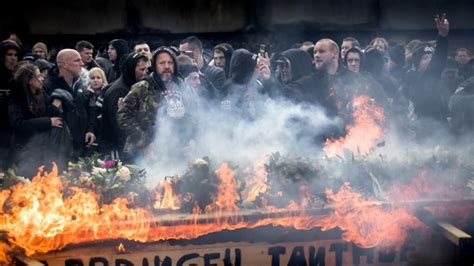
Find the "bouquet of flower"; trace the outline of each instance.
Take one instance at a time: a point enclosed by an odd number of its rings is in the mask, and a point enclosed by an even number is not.
[[[64,182],[69,186],[79,187],[87,190],[91,190],[98,194],[101,203],[109,203],[114,199],[118,197],[127,197],[132,204],[137,205],[141,205],[146,202],[147,191],[144,185],[146,172],[145,169],[140,169],[135,165],[126,165],[119,160],[112,160],[104,161],[99,158],[99,154],[95,154],[89,157],[81,158],[76,162],[69,162],[67,171],[64,172],[62,176]]]

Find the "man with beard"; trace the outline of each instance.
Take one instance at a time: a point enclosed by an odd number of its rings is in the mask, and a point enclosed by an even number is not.
[[[347,122],[352,119],[352,108],[350,104],[353,98],[360,95],[367,95],[375,99],[380,105],[385,105],[387,98],[381,86],[372,79],[360,73],[361,61],[363,57],[361,51],[356,47],[349,49],[346,53],[345,59],[353,61],[349,66],[349,61],[344,61],[349,68],[349,70],[338,61],[339,50],[337,44],[333,41],[329,39],[322,39],[315,44],[315,62],[317,71],[322,71],[328,74],[329,82],[329,88],[328,109],[333,108],[333,112],[346,117]],[[354,51],[357,55],[353,54]]]
[[[125,57],[122,66],[121,76],[114,82],[110,86],[105,93],[103,102],[102,115],[101,149],[104,154],[112,153],[112,158],[123,157],[121,156],[125,142],[124,132],[120,128],[117,122],[117,111],[119,106],[122,102],[124,97],[128,94],[133,84],[143,79],[144,75],[149,63],[148,57],[142,54],[136,53],[131,53]]]
[[[185,119],[190,111],[186,110],[185,98],[180,88],[181,81],[178,77],[178,67],[174,52],[168,47],[160,47],[153,54],[152,61],[153,73],[145,79],[133,85],[130,91],[124,99],[123,106],[119,107],[117,115],[118,123],[120,127],[125,133],[126,138],[124,148],[124,153],[132,159],[145,154],[150,155],[154,155],[155,150],[152,142],[155,135],[156,125],[159,119],[164,118],[177,121],[178,124]]]
[[[307,103],[323,107],[328,115],[334,115],[338,112],[335,104],[334,93],[330,91],[330,83],[338,73],[343,71],[343,69],[339,67],[339,49],[337,44],[331,39],[321,39],[315,44],[314,51],[315,72],[312,75],[301,78],[292,84],[288,86],[290,100],[291,98],[296,102],[300,102]]]

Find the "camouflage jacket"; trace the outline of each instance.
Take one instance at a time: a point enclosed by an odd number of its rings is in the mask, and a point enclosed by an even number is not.
[[[126,138],[124,149],[124,152],[134,157],[151,143],[152,143],[155,132],[155,126],[157,119],[157,111],[160,104],[161,96],[162,86],[155,81],[152,76],[133,85],[124,99],[124,105],[118,109],[117,116],[117,121],[120,128],[124,131]]]

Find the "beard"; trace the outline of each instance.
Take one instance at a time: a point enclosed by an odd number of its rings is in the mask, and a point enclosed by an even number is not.
[[[165,72],[160,75],[160,76],[163,82],[167,82],[171,80],[173,75],[171,72]]]
[[[316,69],[321,70],[329,69],[328,68],[330,63],[329,62],[321,61],[316,61],[315,64]]]

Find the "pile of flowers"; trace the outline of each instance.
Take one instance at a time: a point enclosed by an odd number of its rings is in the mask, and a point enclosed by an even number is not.
[[[109,203],[117,197],[128,197],[130,202],[140,205],[139,195],[146,195],[146,189],[144,185],[146,176],[145,169],[139,169],[136,165],[126,164],[119,160],[100,160],[98,153],[89,157],[81,158],[76,162],[69,162],[67,170],[61,176],[64,182],[70,187],[79,187],[86,190],[91,190],[98,194],[101,203]]]
[[[63,193],[67,194],[71,188],[80,188],[86,191],[91,191],[97,194],[99,199],[99,204],[108,204],[118,197],[127,198],[128,203],[135,206],[144,206],[148,200],[149,191],[145,187],[146,174],[145,169],[140,169],[137,165],[125,164],[119,160],[101,160],[98,153],[91,156],[82,158],[75,162],[68,162],[67,169],[63,170],[60,176],[65,185]],[[0,189],[7,189],[19,183],[31,183],[30,179],[17,175],[15,166],[0,174]]]

